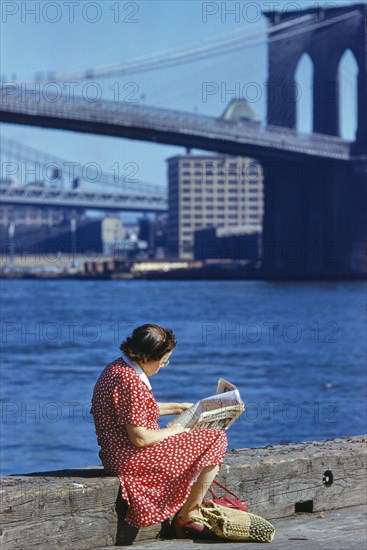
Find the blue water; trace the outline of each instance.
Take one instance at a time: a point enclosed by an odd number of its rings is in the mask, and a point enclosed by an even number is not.
[[[246,411],[228,431],[229,449],[356,435],[366,432],[366,390],[365,285],[360,282],[329,282],[197,281],[193,282],[149,281],[1,281],[1,322],[2,344],[1,384],[1,474],[21,473],[100,464],[92,416],[89,412],[93,387],[101,371],[107,363],[119,356],[119,343],[138,325],[151,321],[173,329],[178,341],[169,366],[150,379],[157,401],[195,401],[215,392],[217,379],[222,376],[237,385],[246,404]],[[162,426],[171,418],[163,417]]]

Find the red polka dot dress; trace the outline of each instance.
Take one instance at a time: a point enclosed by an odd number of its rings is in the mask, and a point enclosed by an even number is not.
[[[92,400],[92,410],[98,442],[101,448],[99,456],[106,471],[118,475],[120,481],[122,496],[128,503],[128,509],[125,521],[134,527],[143,527],[161,522],[179,510],[187,499],[193,483],[203,467],[215,464],[222,465],[227,447],[227,439],[224,431],[209,429],[173,435],[151,446],[143,448],[135,447],[129,440],[125,424],[129,423],[152,430],[160,430],[157,420],[159,416],[159,408],[152,392],[134,368],[119,358],[105,367],[95,385]]]

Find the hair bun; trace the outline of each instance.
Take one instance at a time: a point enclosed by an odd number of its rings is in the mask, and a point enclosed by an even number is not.
[[[173,350],[176,345],[176,339],[171,329],[167,328],[167,329],[154,324],[146,324],[134,329],[131,335],[127,337],[120,347],[124,354],[139,363],[139,361],[152,361],[159,360],[167,353]]]

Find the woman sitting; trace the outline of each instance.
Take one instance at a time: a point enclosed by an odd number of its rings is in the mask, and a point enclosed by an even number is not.
[[[136,527],[143,527],[161,522],[175,513],[174,526],[178,537],[203,532],[205,528],[199,521],[193,521],[192,517],[200,518],[199,507],[209,486],[217,474],[225,456],[227,441],[225,433],[212,428],[187,433],[181,425],[161,429],[157,422],[159,416],[178,414],[190,407],[192,403],[157,403],[152,392],[149,378],[168,365],[171,354],[176,345],[176,339],[171,329],[152,324],[146,324],[137,328],[120,346],[123,355],[106,366],[99,377],[93,392],[91,412],[93,416],[100,450],[99,456],[106,471],[119,477],[123,499],[127,500],[128,506],[125,522]]]

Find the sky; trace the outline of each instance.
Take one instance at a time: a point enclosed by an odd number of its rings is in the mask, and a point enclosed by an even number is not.
[[[316,5],[353,5],[355,1],[339,0],[332,2],[308,0],[286,1],[203,2],[198,0],[155,0],[131,1],[117,0],[33,1],[1,0],[1,44],[0,73],[3,80],[18,80],[24,82],[34,79],[36,74],[63,74],[136,59],[169,51],[178,51],[202,46],[215,41],[262,30],[267,23],[261,12],[272,8],[279,10],[301,9]],[[140,104],[220,116],[231,99],[245,94],[253,110],[264,120],[266,109],[267,49],[264,43],[251,47],[237,47],[230,53],[163,69],[138,74],[122,75],[92,81],[92,86],[84,81],[78,82],[74,92],[78,95],[100,92],[105,99],[133,100]],[[134,178],[166,187],[167,180],[166,159],[176,154],[185,153],[182,147],[160,145],[124,139],[8,124],[2,124],[1,136],[9,137],[54,156],[83,165],[96,161],[103,171],[112,174],[117,162],[121,176],[128,176],[132,162],[135,167]],[[356,65],[351,55],[347,55],[343,63],[345,82],[342,89],[343,137],[351,140],[355,130],[355,110],[354,106]],[[310,131],[310,90],[311,66],[304,58],[297,73],[303,93],[298,106],[299,130]]]

